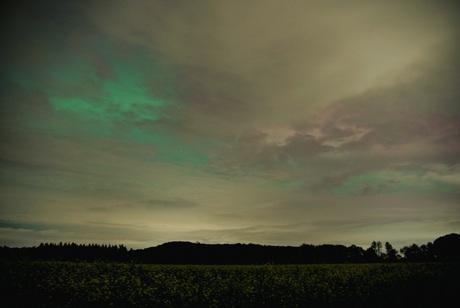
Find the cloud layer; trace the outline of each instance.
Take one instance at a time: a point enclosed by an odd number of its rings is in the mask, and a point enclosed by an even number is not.
[[[105,1],[72,3],[20,1],[9,5],[2,20],[1,95],[1,241],[9,245],[35,245],[42,241],[115,242],[138,248],[173,240],[213,242],[256,242],[264,244],[339,243],[365,245],[376,239],[402,245],[417,241],[426,242],[446,233],[459,231],[460,150],[460,83],[459,6],[455,1],[352,2],[282,1],[135,1]]]

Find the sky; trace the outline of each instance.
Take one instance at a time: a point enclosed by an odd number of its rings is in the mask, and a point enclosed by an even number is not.
[[[372,241],[388,241],[397,248],[414,243],[424,244],[446,234],[460,232],[460,4],[456,1],[294,1],[105,1],[17,0],[2,3],[0,61],[0,244],[14,247],[33,246],[45,242],[123,244],[130,248],[144,248],[171,241],[188,241],[206,243],[254,243],[266,245],[339,244],[369,247]]]

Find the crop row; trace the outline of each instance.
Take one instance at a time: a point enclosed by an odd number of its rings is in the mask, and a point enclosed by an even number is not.
[[[16,262],[0,262],[2,298],[13,307],[27,306],[42,307],[182,307],[293,307],[318,306],[328,307],[343,306],[375,306],[431,305],[448,307],[453,302],[459,303],[460,269],[459,264],[354,264],[322,265],[269,265],[247,266],[198,266],[125,264],[111,263],[83,263],[42,261]]]

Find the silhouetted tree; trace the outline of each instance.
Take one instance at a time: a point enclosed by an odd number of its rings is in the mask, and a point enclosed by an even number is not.
[[[420,251],[420,247],[416,244],[415,243],[409,246],[406,246],[400,249],[400,251],[408,261],[420,261],[423,259]]]
[[[435,253],[437,259],[441,261],[460,261],[460,234],[456,234],[452,233],[441,237],[435,240],[433,244],[433,249]]]
[[[376,244],[376,253],[380,258],[382,254],[382,244],[379,240]]]
[[[368,249],[364,250],[363,248],[353,245],[346,247],[342,245],[318,245],[304,244],[299,247],[285,246],[268,246],[253,244],[208,244],[184,242],[172,242],[144,249],[129,250],[123,245],[111,245],[63,243],[42,243],[37,247],[14,248],[0,247],[0,259],[14,260],[18,259],[35,260],[92,261],[141,262],[147,263],[188,264],[264,264],[268,263],[283,264],[332,263],[395,261],[401,257],[389,242],[385,242],[385,252],[382,252],[382,243],[373,241]],[[413,244],[400,249],[405,261],[460,261],[460,234],[450,234],[420,246]]]
[[[348,257],[347,255],[348,262],[364,262],[365,260],[365,250],[361,247],[359,247],[355,245],[352,245],[348,247]]]
[[[366,262],[377,262],[379,261],[379,257],[377,253],[377,242],[373,241],[371,244],[371,246],[366,250],[364,254],[364,258]]]
[[[385,256],[388,261],[396,261],[398,256],[397,254],[397,250],[393,248],[393,246],[388,242],[386,242],[385,245],[385,252],[386,250]]]

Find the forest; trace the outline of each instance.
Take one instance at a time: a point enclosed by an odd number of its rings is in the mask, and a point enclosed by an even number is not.
[[[432,242],[422,245],[413,244],[402,248],[398,251],[388,242],[373,241],[367,249],[354,245],[349,246],[328,244],[318,245],[304,244],[300,246],[271,246],[255,244],[209,244],[185,242],[171,242],[143,249],[128,249],[123,245],[110,245],[63,243],[43,243],[36,247],[11,248],[6,246],[0,247],[0,259],[7,260],[79,261],[106,261],[128,263],[163,264],[232,264],[236,265],[251,264],[310,264],[398,262],[433,262],[456,261],[460,260],[460,234],[453,233],[437,238]]]
[[[36,247],[12,248],[0,247],[0,296],[7,307],[351,307],[457,307],[460,302],[460,234],[449,234],[423,245],[413,244],[402,248],[398,251],[388,242],[373,241],[367,249],[356,246],[333,245],[269,246],[253,244],[208,244],[185,242],[170,242],[155,247],[133,250],[121,245],[106,245],[66,243],[43,243]]]

